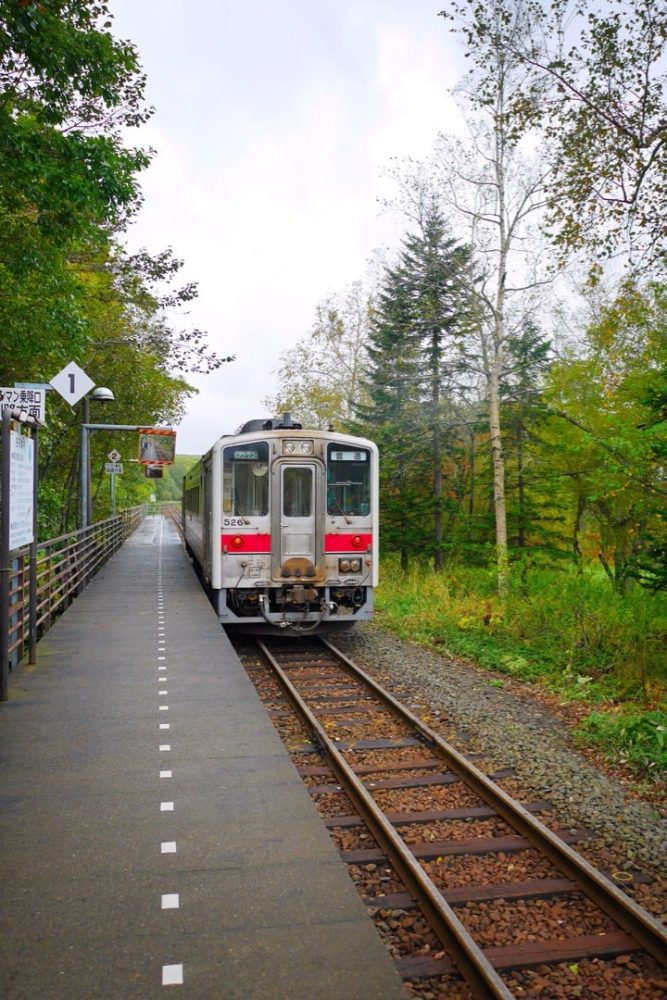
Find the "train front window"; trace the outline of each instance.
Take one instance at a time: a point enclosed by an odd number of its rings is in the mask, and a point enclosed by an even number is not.
[[[312,513],[313,473],[311,468],[299,466],[290,467],[288,466],[283,469],[283,512],[285,517],[310,517]]]
[[[327,451],[327,511],[330,516],[367,516],[370,512],[370,477],[371,471],[370,452],[366,449],[359,449],[329,443]]]
[[[230,516],[265,516],[268,512],[269,482],[269,447],[267,442],[258,442],[240,446],[232,446],[224,449],[223,479],[223,513]]]

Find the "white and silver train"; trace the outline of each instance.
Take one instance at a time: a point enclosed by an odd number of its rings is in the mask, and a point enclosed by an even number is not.
[[[378,448],[369,440],[333,432],[304,429],[287,414],[281,419],[254,420],[244,424],[236,435],[222,436],[183,479],[183,527],[186,549],[193,559],[222,624],[253,632],[337,631],[373,614],[373,590],[378,580]]]

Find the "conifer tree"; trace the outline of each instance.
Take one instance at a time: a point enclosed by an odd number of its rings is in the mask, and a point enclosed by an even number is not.
[[[396,266],[387,269],[371,327],[367,389],[370,402],[360,413],[361,420],[384,441],[383,463],[393,481],[394,512],[403,532],[399,545],[404,565],[407,559],[405,534],[410,534],[413,551],[416,540],[433,553],[435,569],[443,567],[443,460],[447,411],[451,378],[455,365],[453,344],[462,335],[472,315],[470,250],[451,238],[436,200],[429,201],[425,207],[418,232],[406,235]],[[424,515],[429,511],[433,522],[432,541],[425,546]],[[413,481],[418,471],[423,482]]]

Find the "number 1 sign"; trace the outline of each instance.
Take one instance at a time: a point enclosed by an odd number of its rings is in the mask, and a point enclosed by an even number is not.
[[[70,362],[51,380],[50,385],[73,407],[81,398],[93,388],[95,384],[75,362]]]

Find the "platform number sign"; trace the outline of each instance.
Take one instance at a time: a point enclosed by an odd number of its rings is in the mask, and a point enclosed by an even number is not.
[[[50,384],[70,405],[74,405],[96,385],[83,370],[74,362],[70,362],[51,380]]]

